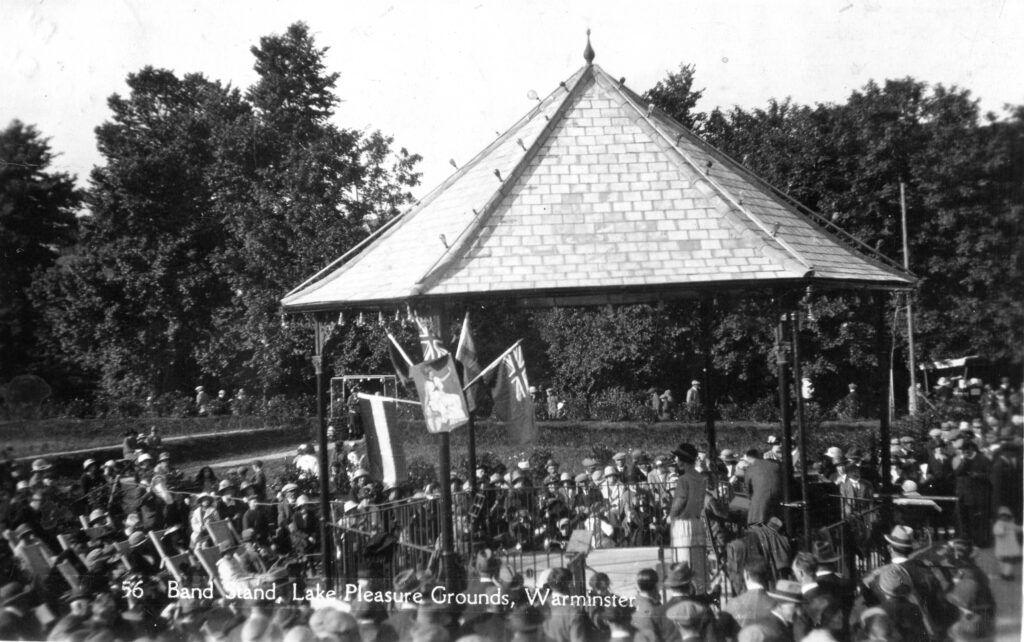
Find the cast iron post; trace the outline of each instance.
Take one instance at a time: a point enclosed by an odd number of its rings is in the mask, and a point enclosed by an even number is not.
[[[319,451],[318,455],[320,491],[321,541],[322,567],[327,590],[333,588],[334,581],[332,548],[333,538],[333,521],[330,509],[330,489],[328,453],[327,424],[325,414],[325,372],[323,367],[324,349],[334,325],[324,321],[318,316],[314,316],[315,353],[312,358],[316,379],[316,399]]]

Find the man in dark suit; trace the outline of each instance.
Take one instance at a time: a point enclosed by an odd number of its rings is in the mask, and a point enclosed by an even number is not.
[[[694,573],[688,564],[684,562],[675,564],[670,568],[664,582],[668,595],[666,602],[654,612],[652,618],[658,642],[681,642],[681,632],[676,622],[668,616],[668,612],[681,603],[686,602],[694,603],[702,615],[692,617],[692,628],[701,631],[702,639],[707,640],[717,640],[712,614],[708,607],[693,600],[694,590]]]
[[[978,454],[978,445],[972,440],[964,439],[960,449],[961,453],[953,462],[953,472],[956,482],[956,493],[958,504],[960,532],[971,540],[975,547],[982,548],[991,545],[991,466],[988,459]]]
[[[837,639],[846,639],[845,623],[840,596],[832,591],[830,587],[819,584],[816,575],[818,565],[813,555],[806,552],[801,552],[796,555],[791,566],[794,578],[800,583],[804,599],[803,613],[808,629],[826,629]]]
[[[854,604],[856,587],[854,583],[839,574],[837,570],[837,565],[840,560],[840,556],[830,542],[815,541],[812,546],[814,558],[817,564],[817,569],[815,573],[815,579],[819,586],[833,594],[838,596],[843,613],[843,622],[848,624],[850,613]]]
[[[748,525],[765,523],[773,516],[781,518],[782,478],[781,466],[776,461],[764,460],[756,449],[750,449],[746,453],[744,458],[749,464],[745,472],[745,485],[750,498],[747,522]]]
[[[635,610],[632,616],[632,625],[638,631],[651,632],[650,639],[657,639],[654,616],[657,610],[661,605],[661,597],[657,589],[658,577],[656,570],[647,567],[638,572],[636,580],[638,591],[636,597]]]
[[[721,629],[727,637],[734,638],[743,627],[769,617],[776,601],[767,595],[767,588],[770,584],[770,572],[768,564],[761,556],[751,556],[746,560],[743,570],[743,577],[746,590],[735,598],[728,600],[721,612]]]

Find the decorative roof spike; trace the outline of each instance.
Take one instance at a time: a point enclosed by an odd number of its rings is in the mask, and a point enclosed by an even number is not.
[[[496,169],[494,171],[495,176],[497,177],[499,181],[503,180],[501,174],[500,170]]]
[[[449,159],[449,164],[454,168],[458,169],[458,166],[455,160],[453,159]]]
[[[595,57],[595,52],[591,45],[590,40],[590,31],[589,27],[586,31],[587,37],[587,43],[584,52],[583,56],[588,66],[592,65],[593,61]]]

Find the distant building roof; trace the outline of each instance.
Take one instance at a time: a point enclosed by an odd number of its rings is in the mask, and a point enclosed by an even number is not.
[[[492,296],[568,298],[597,293],[799,283],[887,289],[911,286],[913,277],[814,214],[802,211],[773,188],[662,113],[643,104],[641,98],[589,61],[502,135],[419,202],[327,268],[288,294],[282,303],[288,311],[391,306],[408,299]]]

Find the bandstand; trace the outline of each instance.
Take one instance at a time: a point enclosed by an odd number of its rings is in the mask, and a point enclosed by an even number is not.
[[[527,307],[621,305],[692,299],[703,327],[705,429],[709,452],[715,452],[714,392],[711,388],[711,319],[715,309],[753,296],[774,303],[777,336],[786,477],[792,478],[792,422],[786,401],[789,382],[801,376],[796,326],[810,295],[833,292],[858,293],[859,301],[877,311],[876,346],[880,381],[888,388],[889,348],[886,312],[889,294],[914,287],[914,278],[898,265],[792,200],[664,114],[596,64],[588,36],[583,65],[428,195],[290,292],[281,302],[286,313],[311,317],[314,328],[314,357],[320,418],[321,470],[326,472],[325,371],[322,363],[338,313],[392,314],[410,309],[442,329],[448,316],[468,306],[508,300]],[[329,499],[326,474],[320,474],[325,574],[331,571]],[[447,433],[439,436],[441,505],[451,508]],[[442,510],[441,545],[448,565],[455,547],[450,515]],[[881,470],[889,470],[889,419],[885,410],[880,412]],[[798,445],[804,446],[800,404],[797,394]]]

